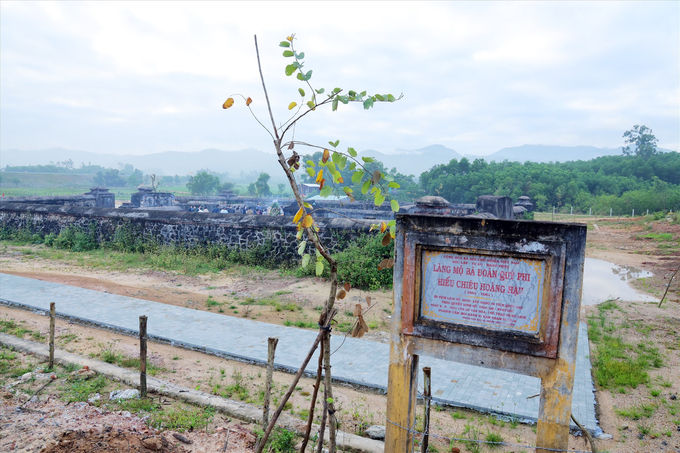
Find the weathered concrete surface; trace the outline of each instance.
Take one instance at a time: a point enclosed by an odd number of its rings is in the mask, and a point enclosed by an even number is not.
[[[252,405],[220,397],[149,376],[147,376],[147,390],[152,392],[200,406],[212,406],[218,411],[229,416],[253,423],[261,423],[262,410]],[[55,350],[55,362],[63,366],[76,365],[80,367],[87,366],[92,370],[133,387],[139,387],[139,372],[123,368],[110,364],[60,350]],[[384,451],[384,446],[383,442],[365,438],[338,430],[337,439],[337,444],[340,449],[349,451],[373,453],[380,453]],[[46,345],[0,333],[0,344],[31,355],[45,359],[50,356]],[[306,422],[282,413],[276,425],[300,433],[304,432]],[[318,425],[313,425],[313,431],[319,429]],[[326,431],[326,440],[329,433]]]

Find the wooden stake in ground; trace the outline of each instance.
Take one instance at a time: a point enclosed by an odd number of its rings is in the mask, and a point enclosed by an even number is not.
[[[421,445],[421,453],[427,453],[428,449],[429,439],[430,415],[431,397],[431,367],[423,367],[424,381],[424,414],[423,433],[423,437]]]
[[[55,318],[56,312],[55,307],[55,303],[51,301],[50,306],[50,319],[49,342],[49,363],[48,365],[49,369],[53,369],[54,365],[54,357],[55,335]]]
[[[263,411],[263,429],[266,429],[269,422],[269,407],[272,384],[275,352],[278,342],[278,338],[270,337],[268,339],[268,355],[267,374],[266,378]]]
[[[145,399],[147,392],[146,372],[147,348],[147,341],[146,337],[147,333],[147,316],[140,316],[139,321],[140,354],[140,397]]]

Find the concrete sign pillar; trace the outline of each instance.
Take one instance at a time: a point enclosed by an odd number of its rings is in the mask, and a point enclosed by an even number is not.
[[[539,377],[542,381],[537,432],[537,449],[567,449],[569,431],[586,235],[586,225],[545,222],[499,220],[401,214],[397,216],[394,278],[394,310],[391,334],[386,435],[386,452],[407,452],[411,450],[415,420],[418,356],[425,355],[451,361]]]

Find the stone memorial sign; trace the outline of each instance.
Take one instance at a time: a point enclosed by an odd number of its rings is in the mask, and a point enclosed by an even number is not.
[[[423,355],[470,365],[502,370],[539,377],[542,383],[537,424],[537,452],[568,450],[569,428],[585,249],[586,225],[545,222],[498,220],[410,214],[398,214],[395,243],[394,304],[391,339],[385,452],[409,452],[413,442],[413,431],[406,427],[414,427],[418,382],[418,356]]]

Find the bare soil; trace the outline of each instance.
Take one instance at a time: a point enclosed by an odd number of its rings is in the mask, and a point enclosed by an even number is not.
[[[328,294],[328,283],[316,278],[297,279],[274,271],[245,270],[190,277],[168,272],[134,269],[125,271],[87,268],[74,260],[48,260],[35,255],[35,247],[3,245],[0,249],[0,266],[2,272],[219,313],[228,316],[243,316],[275,324],[316,321],[319,308]],[[642,327],[618,330],[623,340],[632,343],[644,340],[659,348],[665,365],[651,371],[651,385],[625,391],[598,389],[599,420],[605,432],[614,436],[613,440],[597,440],[599,450],[614,452],[657,451],[676,451],[680,449],[680,415],[672,415],[674,397],[680,392],[680,321],[680,275],[672,284],[662,308],[634,301],[619,301],[614,323],[631,322]],[[588,218],[587,256],[651,271],[654,276],[637,283],[637,287],[660,297],[666,288],[670,274],[680,265],[680,226],[667,223]],[[149,343],[149,352],[159,378],[219,394],[239,381],[248,391],[231,397],[258,404],[258,394],[263,387],[263,368],[161,344]],[[521,445],[532,445],[535,441],[535,427],[503,422],[476,412],[452,408],[433,412],[432,425],[441,436],[464,437],[477,429],[481,440],[491,433],[498,433],[506,442]],[[138,352],[136,339],[94,328],[58,322],[57,335],[60,339],[57,346],[78,354],[100,357],[108,350],[131,358]],[[338,385],[336,392],[342,429],[362,433],[366,426],[374,424],[384,425],[385,396]],[[385,342],[390,319],[392,291],[363,292],[353,289],[340,304],[341,324],[352,325],[352,306],[370,296],[374,306],[367,320],[371,329],[365,338]],[[25,311],[0,306],[0,320],[14,320],[28,329],[47,333],[47,318]],[[289,412],[305,417],[314,383],[312,379],[303,379],[294,394]],[[631,420],[618,414],[616,410],[648,402],[658,407],[653,416],[642,420]],[[291,381],[291,375],[276,372],[274,379],[280,396]],[[584,437],[571,437],[570,448],[589,450]],[[669,241],[640,238],[651,233],[670,233],[673,239]],[[449,440],[435,439],[430,442],[441,451],[451,451]],[[69,434],[75,443],[77,437],[103,436],[97,423],[92,434]],[[57,439],[64,430],[52,426],[45,438]],[[582,318],[598,313],[597,307],[583,307]],[[517,447],[499,447],[493,451],[521,451],[530,449]],[[655,436],[645,435],[640,439],[640,425],[645,433],[648,426]],[[3,431],[0,446],[1,451],[8,435]],[[15,438],[27,435],[17,428]],[[654,384],[670,381],[670,388]],[[214,426],[207,436],[219,434]],[[464,452],[465,444],[453,443]],[[191,445],[181,445],[189,451],[195,451]],[[651,390],[659,390],[658,396],[651,396]],[[217,304],[205,303],[212,298]]]

